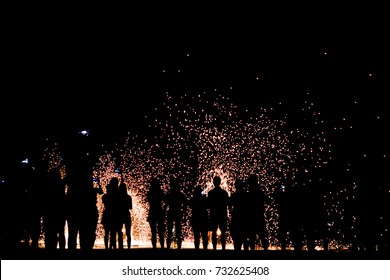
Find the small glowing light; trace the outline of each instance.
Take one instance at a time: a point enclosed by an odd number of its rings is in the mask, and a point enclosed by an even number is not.
[[[221,235],[221,231],[219,227],[218,228],[216,233],[218,237],[219,236]]]
[[[368,76],[371,77],[374,75],[371,73],[369,73]]]
[[[81,134],[85,136],[88,136],[89,134],[89,130],[81,130],[80,133]]]
[[[29,162],[28,158],[25,159],[21,161],[21,162],[25,164],[28,164]]]

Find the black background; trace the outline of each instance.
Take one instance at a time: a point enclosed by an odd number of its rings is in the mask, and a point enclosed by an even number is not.
[[[71,143],[82,129],[90,129],[92,141],[97,145],[115,142],[129,132],[142,133],[145,127],[145,117],[161,104],[166,91],[173,95],[192,94],[217,89],[222,93],[227,92],[237,104],[249,107],[268,105],[281,101],[294,106],[301,102],[307,91],[313,95],[329,122],[329,130],[338,125],[343,116],[354,116],[349,119],[356,129],[346,134],[336,134],[333,139],[342,155],[340,161],[353,160],[364,153],[371,154],[374,162],[383,165],[374,158],[381,158],[389,152],[387,131],[389,116],[387,108],[388,80],[388,46],[386,35],[386,21],[379,7],[364,7],[358,9],[317,9],[275,10],[268,18],[266,9],[249,9],[232,12],[201,10],[205,13],[186,9],[170,14],[160,11],[139,10],[134,8],[122,13],[94,13],[93,10],[68,13],[56,12],[31,12],[27,7],[13,10],[5,19],[2,56],[3,66],[3,88],[1,96],[1,162],[2,174],[11,164],[16,164],[43,145],[44,139],[48,138]],[[359,106],[353,106],[355,99]],[[381,121],[375,121],[380,114]]]

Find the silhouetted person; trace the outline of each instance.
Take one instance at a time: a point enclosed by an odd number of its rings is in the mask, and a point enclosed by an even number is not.
[[[247,229],[247,220],[246,206],[247,208],[246,201],[246,191],[244,188],[244,183],[241,179],[237,179],[234,184],[235,188],[235,192],[231,194],[230,201],[231,211],[231,225],[230,232],[233,240],[234,250],[241,250],[242,246],[243,246],[246,235]]]
[[[99,184],[98,188],[94,188],[91,168],[81,160],[71,167],[67,180],[68,185],[67,204],[68,236],[68,248],[72,250],[77,248],[77,234],[79,234],[80,245],[80,249],[84,249],[89,250],[93,249],[96,237],[96,229],[98,220],[97,195],[103,193],[103,192]]]
[[[152,238],[152,245],[155,250],[157,242],[157,231],[158,233],[160,247],[164,249],[165,218],[164,220],[165,215],[163,205],[165,199],[165,195],[163,191],[160,186],[160,182],[156,179],[153,179],[152,181],[146,198],[149,205],[148,221],[150,226]]]
[[[173,233],[173,229],[175,230],[175,234],[177,242],[178,249],[181,249],[182,241],[182,222],[183,218],[186,208],[187,203],[186,198],[182,192],[181,192],[179,183],[177,179],[171,178],[171,189],[168,193],[166,197],[167,215],[167,227],[168,231],[167,238],[167,248],[170,250]]]
[[[97,194],[104,194],[99,184],[97,188],[94,187],[92,177],[91,175],[85,183],[85,187],[82,192],[83,201],[82,208],[82,214],[83,218],[80,229],[80,248],[83,249],[89,250],[93,249],[96,238],[96,231],[99,215],[97,205]]]
[[[69,161],[67,165],[67,175],[65,179],[68,186],[68,189],[66,197],[66,217],[68,225],[68,250],[75,250],[77,247],[77,236],[80,235],[81,224],[83,223],[82,210],[83,212],[82,205],[83,203],[82,190],[84,187],[85,181],[84,177],[87,176],[86,171],[84,166],[83,168],[83,163],[78,160],[80,159],[74,159],[73,161]]]
[[[121,222],[119,214],[119,179],[116,177],[112,177],[106,187],[106,193],[102,197],[102,202],[104,206],[103,214],[102,219],[102,223],[104,230],[104,243],[106,249],[116,249],[116,239],[118,231],[120,227],[120,222]]]
[[[250,211],[252,219],[249,223],[248,242],[248,247],[254,251],[257,237],[261,240],[261,244],[264,250],[268,250],[269,245],[266,227],[265,214],[265,195],[258,181],[258,175],[254,174],[249,175],[247,180],[249,189],[248,194],[250,198]]]
[[[220,183],[221,185],[221,178],[217,176],[213,178],[213,182],[214,188],[208,192],[208,203],[210,211],[210,226],[212,233],[212,239],[213,249],[216,250],[217,244],[217,231],[219,227],[221,234],[221,240],[222,250],[225,250],[226,246],[226,232],[227,228],[228,214],[229,196],[227,192],[221,188]]]
[[[132,208],[132,197],[128,194],[126,185],[123,181],[119,186],[118,207],[119,205],[119,219],[120,225],[119,227],[121,232],[123,225],[125,226],[127,241],[127,248],[130,249],[131,247],[131,215],[130,211]],[[123,238],[119,238],[118,240],[119,246],[121,250],[123,247]]]
[[[202,239],[203,249],[207,250],[208,240],[208,230],[209,222],[207,204],[207,200],[206,196],[202,192],[201,186],[196,186],[194,189],[193,195],[189,202],[189,206],[191,209],[191,224],[193,232],[195,249],[199,249],[200,243],[200,236]]]
[[[45,200],[45,212],[43,222],[44,222],[45,238],[45,249],[56,249],[58,244],[60,249],[65,249],[65,236],[66,212],[65,214],[66,206],[66,202],[65,183],[61,177],[60,168],[61,167],[57,167],[50,170],[48,174],[47,183],[47,190]]]

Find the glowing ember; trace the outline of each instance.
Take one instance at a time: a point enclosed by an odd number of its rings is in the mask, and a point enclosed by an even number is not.
[[[274,195],[276,187],[287,181],[294,185],[300,175],[325,165],[330,157],[330,146],[325,139],[324,132],[320,131],[320,113],[315,111],[313,102],[306,102],[301,115],[307,121],[307,128],[317,127],[309,132],[301,128],[295,128],[288,123],[288,116],[276,112],[275,108],[259,108],[253,112],[241,110],[226,97],[219,95],[202,93],[196,96],[182,96],[176,100],[167,94],[163,107],[157,108],[152,116],[148,116],[149,129],[142,138],[129,134],[123,144],[117,143],[115,148],[102,154],[94,167],[93,176],[98,178],[105,193],[107,184],[112,177],[117,177],[126,183],[133,200],[132,221],[132,236],[133,244],[150,244],[150,231],[147,219],[148,206],[145,198],[152,178],[156,177],[160,179],[164,193],[168,192],[171,177],[178,179],[181,184],[181,190],[189,200],[195,185],[203,186],[205,194],[212,188],[212,177],[219,176],[222,180],[221,187],[231,194],[235,179],[244,179],[250,174],[255,173],[259,175],[261,185],[267,197],[265,217],[269,243],[274,247],[279,245],[277,237],[279,215]],[[45,151],[44,159],[49,162],[49,169],[58,166],[61,162],[61,157],[56,144]],[[100,194],[97,203],[99,211],[99,220],[96,244],[102,244],[104,234],[101,222],[103,206]],[[184,243],[192,243],[192,233],[188,218],[183,227]],[[62,167],[63,176],[66,176],[65,167]],[[228,243],[232,243],[228,232]],[[120,168],[121,174],[115,170]],[[187,217],[191,214],[187,211]]]

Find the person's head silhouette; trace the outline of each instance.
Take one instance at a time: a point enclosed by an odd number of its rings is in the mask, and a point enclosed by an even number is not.
[[[124,194],[127,194],[127,187],[126,183],[122,182],[119,186],[119,191]]]
[[[220,187],[221,182],[221,178],[219,176],[215,176],[213,179],[213,183],[216,188]]]
[[[109,182],[110,185],[115,188],[118,187],[119,183],[119,179],[116,177],[112,177]]]

